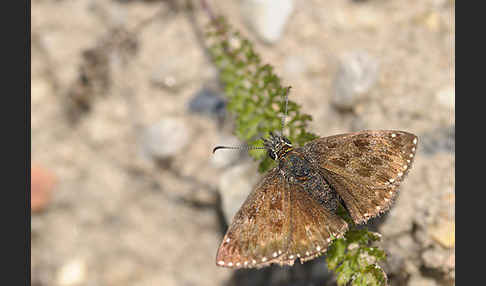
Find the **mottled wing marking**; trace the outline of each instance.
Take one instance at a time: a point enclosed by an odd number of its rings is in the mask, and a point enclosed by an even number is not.
[[[417,146],[417,137],[410,133],[392,130],[384,130],[380,131],[364,131],[321,138],[309,142],[302,147],[308,159],[320,167],[324,177],[330,182],[344,201],[355,223],[362,223],[388,209],[390,206],[400,184],[410,169],[414,158]]]
[[[280,258],[288,247],[290,234],[290,197],[288,188],[284,178],[275,167],[265,175],[248,197],[233,219],[233,221],[224,237],[217,253],[216,264],[223,267],[242,268],[262,267],[280,261]]]
[[[287,254],[281,259],[287,264],[293,265],[295,259],[299,258],[301,263],[305,261],[310,260],[324,253],[327,249],[333,238],[342,237],[346,231],[348,227],[347,223],[339,216],[330,212],[315,200],[299,185],[292,185],[291,199],[291,235],[290,244]]]
[[[341,237],[348,228],[347,223],[341,218],[325,209],[300,186],[295,184],[291,185],[281,176],[277,170],[273,169],[257,186],[247,199],[236,215],[223,240],[217,254],[216,263],[219,266],[234,268],[259,268],[274,263],[282,265],[293,265],[297,258],[302,262],[312,259],[326,251],[331,241],[331,237]]]

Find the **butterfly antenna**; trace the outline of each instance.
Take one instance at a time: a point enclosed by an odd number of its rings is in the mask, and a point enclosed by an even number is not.
[[[222,149],[226,149],[243,150],[247,151],[252,150],[261,149],[265,149],[265,147],[253,146],[240,146],[236,147],[232,146],[216,146],[213,150],[213,155],[217,150]]]
[[[287,115],[288,109],[288,94],[290,90],[291,86],[290,85],[287,89],[287,91],[285,93],[285,100],[284,115],[282,116],[281,129],[281,130],[282,135],[284,130],[285,124],[285,120]]]

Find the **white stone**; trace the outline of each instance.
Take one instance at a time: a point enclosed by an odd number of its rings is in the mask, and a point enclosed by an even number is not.
[[[372,87],[375,83],[378,77],[378,61],[373,57],[364,51],[356,51],[347,53],[340,57],[340,61],[338,71],[333,81],[332,103],[339,108],[344,109],[352,109]]]
[[[57,285],[65,286],[76,285],[81,285],[85,281],[86,277],[86,265],[84,261],[79,259],[75,259],[70,261],[64,265],[60,268],[57,274]]]
[[[189,131],[186,124],[185,125],[182,118],[167,117],[147,127],[142,131],[140,143],[143,157],[160,159],[167,158],[175,155],[189,144]]]
[[[246,22],[264,42],[271,44],[276,42],[280,39],[285,27],[287,21],[293,10],[294,6],[293,0],[243,0],[241,3],[241,11]]]
[[[440,105],[451,110],[455,110],[455,92],[454,87],[450,86],[448,86],[436,92],[436,97]]]

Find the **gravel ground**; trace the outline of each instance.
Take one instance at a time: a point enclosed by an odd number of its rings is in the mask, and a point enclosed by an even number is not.
[[[217,144],[238,144],[232,134],[231,120],[225,115],[223,102],[218,98],[217,71],[208,58],[198,36],[209,19],[196,0],[192,15],[180,1],[40,0],[32,4],[32,162],[46,180],[39,180],[38,204],[32,214],[32,285],[333,285],[333,276],[326,272],[323,258],[290,268],[271,267],[260,271],[234,271],[215,267],[215,254],[225,229],[228,204],[239,206],[256,178],[255,165],[245,154],[224,151],[214,157],[210,151]],[[269,44],[244,20],[256,16],[241,8],[245,1],[209,1],[212,8],[225,15],[230,23],[252,41],[265,62],[270,63],[286,85],[292,85],[291,99],[301,104],[304,112],[313,116],[310,131],[323,136],[365,129],[400,129],[418,134],[420,141],[414,166],[401,188],[400,195],[392,210],[373,224],[383,236],[381,245],[389,255],[384,267],[392,285],[453,285],[455,277],[454,225],[455,221],[454,143],[455,139],[454,89],[455,67],[455,4],[454,0],[366,1],[336,0],[295,2],[278,40]],[[223,190],[229,181],[235,183],[231,190]],[[207,98],[194,102],[203,92]]]

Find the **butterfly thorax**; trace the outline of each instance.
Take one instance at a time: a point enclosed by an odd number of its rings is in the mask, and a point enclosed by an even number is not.
[[[314,164],[307,160],[302,152],[301,148],[297,148],[289,151],[279,160],[279,167],[280,171],[289,184],[295,184],[299,185],[316,200],[325,206],[329,210],[333,212],[336,210],[339,204],[339,197],[335,190],[332,189],[330,185],[322,175],[317,167],[313,165]]]
[[[289,151],[293,150],[292,144],[291,143],[289,139],[284,136],[270,132],[270,138],[268,139],[263,139],[263,142],[264,146],[267,150],[267,152],[270,158],[274,160],[279,160],[285,156]]]
[[[327,181],[321,175],[316,167],[310,161],[306,159],[300,148],[294,149],[289,139],[284,136],[277,134],[273,134],[271,131],[269,139],[263,139],[265,148],[266,148],[270,158],[278,161],[280,171],[289,184],[298,184],[315,199],[327,207],[330,211],[334,212],[337,208],[339,204],[339,198],[336,192],[332,189]]]

